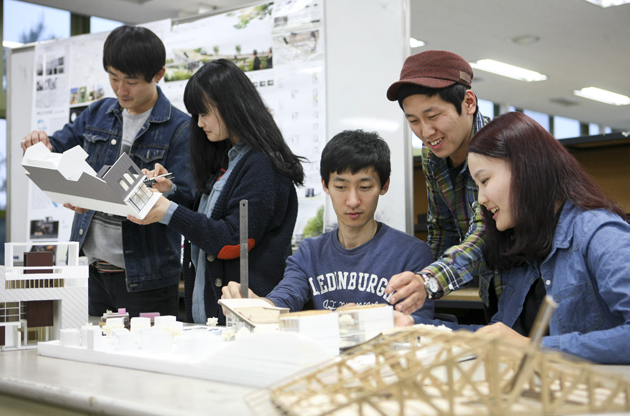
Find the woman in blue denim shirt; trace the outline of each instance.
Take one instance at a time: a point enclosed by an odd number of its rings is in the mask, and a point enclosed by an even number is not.
[[[187,109],[192,115],[190,138],[190,153],[192,173],[199,195],[197,201],[191,206],[162,197],[143,220],[129,219],[140,224],[159,222],[179,232],[185,237],[184,256],[185,301],[187,322],[206,323],[207,318],[218,317],[221,324],[224,319],[217,302],[221,298],[222,288],[232,281],[240,282],[240,265],[239,200],[248,200],[249,287],[256,293],[267,295],[283,278],[286,259],[291,253],[291,241],[297,217],[298,204],[295,186],[304,184],[304,172],[299,157],[293,154],[284,140],[278,127],[255,87],[245,73],[233,63],[222,58],[206,64],[195,73],[186,86],[184,100]],[[172,191],[172,181],[160,177],[154,187],[167,195]],[[156,165],[156,169],[146,173],[150,178],[168,172],[160,166]]]
[[[543,345],[599,363],[630,364],[630,225],[622,208],[611,200],[561,144],[535,121],[521,113],[513,112],[498,117],[477,133],[470,143],[468,161],[471,173],[479,188],[478,201],[482,205],[486,230],[484,256],[489,266],[501,271],[503,290],[498,312],[490,324],[477,330],[482,333],[497,333],[515,342],[526,343],[537,311],[545,295],[550,295],[559,304],[550,323],[548,334],[543,339]]]

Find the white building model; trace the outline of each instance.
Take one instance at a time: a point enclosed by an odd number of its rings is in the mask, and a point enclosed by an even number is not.
[[[52,339],[60,339],[61,329],[81,327],[88,319],[88,266],[79,266],[78,261],[79,246],[77,242],[60,243],[56,242],[38,242],[37,245],[54,246],[67,246],[68,258],[68,265],[14,266],[14,255],[21,256],[33,243],[5,243],[6,266],[0,266],[0,343],[2,350],[36,347],[38,341],[46,341]]]
[[[238,331],[242,328],[246,328],[251,331],[257,328],[260,330],[278,330],[279,317],[283,314],[289,312],[289,308],[279,308],[274,306],[262,299],[249,299],[221,299],[218,303],[223,306],[226,312],[226,327]]]
[[[68,203],[75,206],[121,216],[131,215],[143,219],[160,197],[160,193],[151,191],[144,183],[145,176],[137,165],[124,152],[113,166],[106,166],[97,173],[86,161],[88,155],[79,145],[61,154],[52,152],[41,142],[26,149],[22,162],[28,176],[49,198],[61,205]]]
[[[343,306],[335,310],[339,317],[339,329],[341,340],[341,348],[346,348],[354,346],[369,340],[379,335],[383,332],[394,327],[393,309],[391,305],[383,304],[376,304],[372,305],[352,306]]]

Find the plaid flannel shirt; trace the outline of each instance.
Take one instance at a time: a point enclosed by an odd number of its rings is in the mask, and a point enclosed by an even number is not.
[[[459,289],[471,281],[475,275],[480,277],[480,295],[485,305],[489,305],[488,289],[493,276],[497,297],[501,294],[500,276],[487,268],[483,258],[482,249],[484,225],[482,219],[481,207],[477,200],[478,189],[471,176],[466,161],[454,184],[451,179],[446,159],[437,158],[425,145],[422,155],[422,167],[426,180],[428,196],[428,209],[427,218],[428,240],[435,262],[423,269],[430,272],[437,278],[446,294]],[[489,118],[483,117],[479,111],[473,122],[472,136],[489,122]]]

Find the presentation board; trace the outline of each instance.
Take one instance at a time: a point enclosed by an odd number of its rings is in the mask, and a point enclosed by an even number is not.
[[[412,233],[413,227],[411,143],[408,128],[398,105],[387,101],[385,94],[387,87],[398,78],[404,60],[408,54],[409,0],[370,2],[351,0],[341,2],[316,0],[292,1],[284,0],[213,15],[145,24],[163,39],[167,49],[167,76],[159,85],[173,104],[183,110],[182,93],[187,79],[205,61],[220,57],[233,60],[245,70],[272,112],[287,142],[295,153],[308,158],[306,185],[298,190],[300,209],[295,235],[299,236],[308,222],[326,202],[319,178],[319,156],[327,140],[342,130],[359,128],[368,131],[378,131],[392,149],[392,185],[388,194],[381,198],[377,218],[391,226]],[[8,55],[8,220],[7,241],[27,241],[32,217],[47,213],[60,218],[69,215],[59,226],[59,240],[70,226],[72,213],[60,207],[48,206],[33,214],[34,202],[42,203],[36,190],[32,190],[20,165],[22,154],[18,141],[31,130],[41,128],[51,133],[73,118],[93,100],[114,95],[101,64],[102,45],[107,32],[42,43],[11,50]],[[328,205],[324,222],[329,229],[337,219]]]

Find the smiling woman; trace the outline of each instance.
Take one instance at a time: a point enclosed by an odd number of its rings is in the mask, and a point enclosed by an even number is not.
[[[521,113],[513,112],[498,117],[477,133],[469,144],[469,163],[473,177],[478,186],[486,230],[484,257],[489,266],[500,272],[503,291],[498,312],[487,327],[467,327],[483,333],[499,333],[516,342],[526,343],[544,296],[550,296],[559,304],[541,345],[579,356],[599,363],[630,364],[627,347],[630,342],[630,227],[622,209],[610,199],[561,144],[534,120]]]

